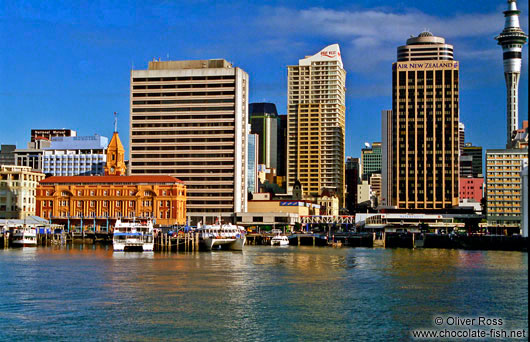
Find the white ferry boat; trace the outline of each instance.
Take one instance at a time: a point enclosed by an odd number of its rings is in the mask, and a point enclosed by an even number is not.
[[[153,224],[151,220],[144,221],[122,222],[121,220],[117,220],[114,228],[113,243],[113,251],[153,251],[154,246],[153,231]]]
[[[221,225],[217,224],[215,225],[205,225],[197,230],[199,233],[199,242],[202,247],[207,250],[217,249],[242,250],[246,240],[245,232],[244,228],[230,224],[225,224]]]
[[[271,245],[274,246],[285,246],[289,245],[289,240],[287,236],[279,235],[275,236],[271,239]]]
[[[24,227],[15,229],[13,236],[12,245],[15,247],[37,247],[37,239],[36,228]]]

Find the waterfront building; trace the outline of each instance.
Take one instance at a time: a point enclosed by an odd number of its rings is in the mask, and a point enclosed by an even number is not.
[[[369,180],[372,174],[376,173],[380,174],[382,170],[382,147],[381,142],[375,142],[370,146],[368,143],[361,151],[361,160],[362,180]]]
[[[59,176],[98,175],[103,175],[106,161],[106,150],[109,138],[97,135],[91,136],[76,136],[52,137],[50,147],[43,147],[42,160],[42,172],[48,175]]]
[[[472,143],[466,143],[461,151],[460,160],[460,178],[466,178],[470,177],[477,178],[483,177],[483,150],[481,146],[473,146]]]
[[[107,229],[119,218],[153,218],[157,224],[165,225],[186,224],[186,187],[182,181],[170,176],[52,176],[40,181],[36,191],[36,214],[58,224],[65,224],[68,228],[79,227],[83,229],[90,227],[96,230]]]
[[[508,10],[504,11],[505,23],[503,31],[495,38],[502,47],[503,51],[503,60],[504,70],[507,92],[507,149],[512,146],[513,133],[519,128],[518,123],[518,88],[521,69],[522,49],[524,44],[526,44],[528,37],[522,30],[519,23],[519,19],[520,11],[517,9],[516,0],[508,0]]]
[[[278,155],[277,151],[278,145],[278,115],[275,104],[271,103],[251,103],[249,106],[249,112],[251,127],[251,133],[257,134],[259,137],[258,163],[266,165],[267,168],[272,168],[277,169]]]
[[[40,139],[50,140],[54,137],[73,137],[77,135],[76,131],[69,129],[32,129],[31,132],[30,142],[35,142]]]
[[[287,135],[288,124],[287,115],[281,113],[278,117],[278,132],[277,136],[278,140],[277,147],[277,175],[281,177],[286,177],[287,147],[288,140]]]
[[[248,201],[248,212],[240,212],[236,213],[236,224],[246,227],[251,228],[261,227],[259,228],[267,230],[274,228],[281,228],[292,229],[295,225],[301,223],[301,216],[319,215],[320,211],[320,206],[309,201],[299,200],[270,200],[270,194],[255,194],[256,199]]]
[[[381,117],[382,127],[381,138],[382,136],[381,153],[382,155],[381,172],[382,177],[381,182],[381,199],[380,206],[387,207],[391,205],[392,193],[392,150],[393,152],[392,143],[392,110],[382,110]]]
[[[36,202],[35,198],[37,185],[46,176],[42,173],[33,171],[31,167],[8,165],[0,165],[0,218],[9,219],[23,219],[29,216],[35,215],[36,211]]]
[[[433,210],[457,206],[459,202],[459,133],[458,129],[459,119],[459,63],[453,59],[453,46],[445,43],[444,38],[434,36],[429,32],[423,32],[417,37],[408,38],[406,45],[397,48],[397,62],[393,63],[392,80],[393,96],[392,121],[392,152],[391,201],[388,205],[399,208]]]
[[[260,148],[259,147],[259,134],[248,134],[248,170],[247,174],[248,180],[247,188],[249,193],[253,193],[258,191],[259,182],[258,181],[258,157]]]
[[[16,165],[15,156],[16,145],[6,145],[2,144],[0,147],[0,165]]]
[[[486,151],[486,194],[487,210],[486,214],[489,225],[505,227],[506,229],[519,234],[521,222],[522,185],[521,172],[528,164],[528,149],[490,149]]]
[[[343,66],[338,43],[326,47],[314,55],[299,60],[298,65],[288,66],[288,89],[287,100],[288,108],[287,187],[289,192],[297,180],[302,184],[303,196],[314,196],[320,194],[323,188],[335,190],[342,203],[344,199],[344,162],[345,140],[345,92],[346,72]]]
[[[483,192],[484,178],[478,178],[468,177],[466,178],[460,178],[460,184],[459,186],[460,190],[459,199],[461,204],[463,200],[472,200],[476,202],[480,203],[483,197]]]
[[[193,225],[200,221],[204,224],[215,222],[219,216],[231,220],[235,212],[246,212],[247,186],[248,90],[249,77],[246,72],[223,59],[210,60],[164,61],[149,62],[148,70],[131,70],[130,149],[129,175],[153,175],[168,174],[178,178],[186,183],[188,191],[187,215]]]
[[[524,237],[528,237],[528,214],[529,209],[528,194],[529,187],[528,178],[528,166],[524,166],[522,173],[522,188],[523,196],[521,204],[521,210],[522,216],[521,214],[522,223],[521,221],[522,229],[522,234]]]
[[[354,158],[349,156],[346,161],[345,170],[346,196],[346,207],[350,214],[352,214],[355,212],[357,204],[357,186],[359,182],[359,169],[360,165],[359,158]]]

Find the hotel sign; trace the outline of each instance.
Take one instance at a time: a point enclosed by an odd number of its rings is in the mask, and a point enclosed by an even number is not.
[[[402,62],[394,63],[393,68],[398,70],[413,69],[458,69],[459,65],[459,61],[428,61],[426,62]]]

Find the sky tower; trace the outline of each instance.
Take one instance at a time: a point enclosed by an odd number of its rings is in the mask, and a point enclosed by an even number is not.
[[[495,38],[502,47],[503,51],[503,56],[504,72],[507,89],[507,147],[511,147],[512,132],[518,129],[518,89],[521,67],[521,53],[523,45],[527,42],[528,36],[521,30],[519,22],[519,17],[520,11],[517,9],[516,0],[508,0],[508,10],[504,11],[505,21],[505,25],[503,31]]]

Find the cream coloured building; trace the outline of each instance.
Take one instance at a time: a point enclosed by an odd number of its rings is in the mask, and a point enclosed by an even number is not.
[[[187,187],[187,214],[190,224],[203,223],[212,223],[220,216],[225,220],[231,220],[235,212],[245,212],[247,205],[247,180],[248,94],[249,75],[240,68],[234,67],[224,59],[212,60],[164,61],[149,62],[148,70],[132,70],[130,92],[130,154],[129,175],[169,175],[184,181]]]
[[[33,171],[31,167],[24,166],[4,165],[0,167],[0,218],[9,219],[23,219],[29,216],[34,216],[36,209],[36,202],[35,198],[37,185],[46,176],[42,173]]]
[[[287,166],[287,187],[289,192],[297,179],[302,185],[305,198],[320,194],[323,189],[333,189],[339,196],[342,205],[344,193],[345,113],[346,72],[342,62],[339,45],[335,44],[326,47],[314,55],[299,60],[298,65],[288,66],[288,91]]]
[[[521,210],[523,194],[522,179],[521,171],[528,165],[528,149],[490,149],[486,151],[486,192],[485,196],[487,203],[487,210],[486,214],[489,225],[511,228],[518,234],[521,223],[522,214]]]

